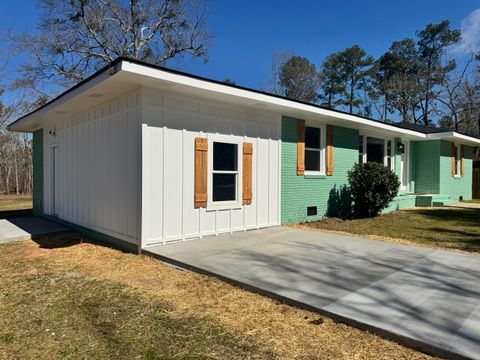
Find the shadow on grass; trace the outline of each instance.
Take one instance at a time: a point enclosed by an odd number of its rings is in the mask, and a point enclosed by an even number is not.
[[[459,222],[463,225],[471,226],[479,228],[480,226],[480,209],[468,209],[464,208],[460,209],[456,208],[450,208],[446,209],[436,209],[414,210],[416,214],[418,214],[430,219],[438,221],[449,221],[455,222],[455,224]]]
[[[105,245],[103,244],[97,243],[87,238],[82,236],[78,233],[72,230],[72,231],[54,234],[37,236],[32,237],[32,241],[38,244],[40,248],[47,249],[51,249],[66,248],[70,247],[84,243],[89,243],[97,245]]]
[[[32,209],[24,209],[22,210],[12,210],[0,211],[0,219],[18,218],[23,217],[32,217],[33,213]]]

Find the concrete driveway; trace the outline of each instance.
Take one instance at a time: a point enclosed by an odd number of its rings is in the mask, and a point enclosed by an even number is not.
[[[340,235],[281,227],[277,227],[148,248],[148,253],[173,264],[212,274],[289,303],[325,313],[341,321],[380,333],[426,351],[449,357],[454,356],[480,359],[480,256],[422,248]]]

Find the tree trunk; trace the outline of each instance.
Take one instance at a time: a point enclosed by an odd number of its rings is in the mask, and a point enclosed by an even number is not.
[[[354,83],[355,82],[351,81],[350,91],[349,108],[349,113],[352,114],[353,112],[353,106],[354,88]]]
[[[14,164],[15,178],[16,194],[18,197],[19,193],[19,181],[18,168],[17,153],[15,148],[14,150]]]
[[[425,103],[424,116],[423,120],[426,127],[427,126],[429,125],[428,113],[429,103],[429,99],[428,94],[425,99]]]

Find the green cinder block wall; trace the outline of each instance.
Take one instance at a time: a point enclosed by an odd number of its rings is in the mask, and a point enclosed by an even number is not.
[[[412,141],[410,146],[412,155],[410,159],[411,160],[413,173],[411,173],[411,179],[415,179],[414,185],[410,190],[417,193],[428,194],[440,194],[440,140],[433,140],[431,141]]]
[[[359,134],[358,130],[349,129],[341,127],[334,127],[334,176],[297,176],[297,129],[298,119],[284,117],[282,121],[282,150],[281,189],[282,223],[297,223],[318,220],[326,216],[333,193],[340,190],[342,186],[348,184],[347,173],[358,160],[358,141]],[[317,216],[307,216],[307,210],[308,206],[317,206]]]
[[[43,167],[44,162],[43,151],[43,131],[42,129],[33,133],[33,139],[32,137],[33,147],[32,151],[33,171],[33,212],[35,216],[43,215],[44,191],[44,171]]]
[[[458,201],[461,196],[465,200],[472,200],[473,162],[473,148],[468,146],[464,146],[464,177],[458,177],[452,176],[452,143],[447,141],[440,141],[440,154],[439,161],[440,165],[439,174],[439,188],[440,194],[448,195],[453,201]]]

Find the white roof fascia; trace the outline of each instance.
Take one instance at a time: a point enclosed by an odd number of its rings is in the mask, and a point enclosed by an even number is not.
[[[427,137],[428,140],[439,139],[449,140],[454,142],[458,142],[466,144],[475,146],[479,146],[480,144],[480,139],[457,133],[458,132],[451,131],[450,132],[434,133],[428,134]]]
[[[373,127],[394,133],[407,135],[413,138],[426,140],[426,135],[416,131],[401,128],[383,123],[365,119],[352,115],[321,108],[278,97],[220,84],[200,79],[190,77],[180,74],[174,73],[122,60],[120,70],[149,77],[173,83],[192,87],[200,90],[213,92],[251,100],[255,103],[263,102],[269,104],[289,109],[303,111],[319,115],[337,118],[356,124]]]

